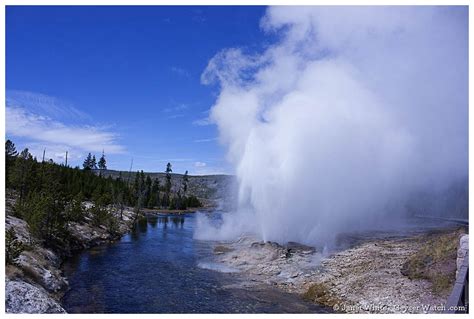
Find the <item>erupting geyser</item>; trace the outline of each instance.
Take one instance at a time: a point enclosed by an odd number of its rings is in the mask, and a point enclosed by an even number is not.
[[[270,7],[260,23],[265,32],[278,34],[279,40],[261,52],[246,53],[240,49],[225,49],[212,58],[202,76],[202,83],[219,85],[219,94],[210,116],[219,128],[221,142],[228,146],[228,158],[234,165],[239,184],[239,206],[235,213],[226,215],[220,228],[208,230],[204,220],[200,220],[197,238],[228,238],[252,231],[266,240],[312,243],[327,241],[340,231],[372,224],[405,214],[405,203],[410,194],[421,189],[441,189],[454,181],[466,177],[468,172],[468,9],[464,7]]]

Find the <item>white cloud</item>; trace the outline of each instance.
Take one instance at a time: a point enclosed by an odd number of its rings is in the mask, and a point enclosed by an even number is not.
[[[207,163],[198,161],[194,163],[194,166],[197,167],[204,167],[207,165],[205,164]]]
[[[87,118],[85,114],[76,109],[64,106],[59,100],[55,98],[29,92],[25,94],[14,94],[14,98],[7,97],[6,114],[6,133],[13,138],[16,137],[24,139],[26,146],[30,148],[32,154],[38,157],[42,156],[43,149],[46,149],[49,157],[59,161],[68,150],[68,158],[80,157],[87,152],[100,152],[104,151],[108,154],[119,154],[125,152],[125,147],[118,143],[118,135],[106,128],[87,124],[68,124],[60,120],[76,115],[84,114],[81,118]]]

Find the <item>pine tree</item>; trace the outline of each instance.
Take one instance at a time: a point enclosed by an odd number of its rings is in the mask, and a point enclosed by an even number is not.
[[[166,174],[165,179],[166,177],[166,182],[165,189],[166,193],[164,197],[163,198],[164,202],[164,206],[169,206],[170,204],[170,194],[172,185],[171,181],[172,165],[168,161],[165,172]]]
[[[18,152],[17,152],[14,144],[11,140],[7,140],[5,144],[5,161],[6,175],[5,173],[6,183],[7,187],[10,186],[10,177],[8,173],[11,169],[15,162],[15,158],[18,154]]]
[[[147,207],[149,207],[151,195],[152,195],[151,189],[152,187],[152,181],[149,175],[147,175],[145,182],[145,189],[144,202]]]
[[[5,153],[6,157],[14,157],[18,155],[18,153],[16,150],[15,145],[11,140],[7,140],[5,144]]]
[[[182,186],[183,190],[183,195],[185,198],[186,194],[188,187],[188,182],[189,180],[188,175],[188,171],[186,170],[184,175],[183,176]]]
[[[6,174],[8,179],[7,186],[9,190],[13,190],[18,196],[13,212],[17,216],[25,220],[33,235],[44,242],[46,246],[62,251],[67,250],[71,242],[68,227],[69,222],[86,222],[82,202],[87,201],[93,201],[93,208],[90,212],[93,216],[95,225],[106,227],[110,232],[114,232],[118,225],[112,213],[108,212],[107,205],[112,204],[122,212],[125,205],[134,207],[135,214],[134,218],[139,218],[141,209],[145,206],[152,208],[158,206],[176,208],[182,208],[186,205],[198,206],[199,203],[195,197],[186,198],[188,187],[188,176],[187,171],[176,194],[172,193],[172,167],[169,162],[166,166],[166,177],[164,185],[160,185],[158,177],[153,180],[142,171],[136,172],[134,183],[129,183],[131,172],[124,179],[121,175],[115,180],[110,177],[105,178],[87,171],[98,167],[94,157],[90,152],[85,159],[81,170],[78,166],[74,168],[47,161],[37,161],[25,148],[19,155],[12,141],[6,141],[5,146],[6,158],[12,160],[7,166]],[[101,170],[106,164],[100,159],[99,163]],[[10,236],[10,241],[14,242],[14,236]]]
[[[67,205],[65,208],[65,212],[67,220],[75,222],[82,222],[84,219],[84,212],[85,208],[82,203],[83,199],[83,195],[80,191]]]
[[[91,169],[92,161],[92,156],[90,152],[84,161],[83,166],[84,171],[85,170],[89,170]]]
[[[90,166],[91,169],[96,170],[97,168],[97,164],[95,155],[93,155],[92,160]]]
[[[118,202],[122,210],[125,205],[133,206],[140,202],[142,206],[144,202],[133,197],[135,189],[139,197],[147,189],[144,172],[137,173],[137,188],[133,188],[121,178],[114,180],[110,177],[104,178],[94,174],[90,174],[87,170],[93,167],[93,157],[90,153],[83,163],[84,171],[78,167],[72,168],[47,161],[37,162],[26,148],[18,155],[11,141],[6,146],[6,156],[11,159],[11,165],[7,166],[6,174],[9,181],[7,185],[8,189],[14,190],[18,197],[12,212],[17,216],[24,219],[34,236],[42,240],[46,246],[63,251],[69,249],[70,237],[68,230],[68,222],[83,222],[82,201],[91,201],[96,202],[95,221],[104,226],[111,232],[117,229],[117,224],[114,218],[110,218],[103,210],[110,202],[116,203],[114,194],[119,194]],[[14,242],[14,236],[10,235],[10,242]]]
[[[158,178],[156,178],[153,180],[153,184],[152,184],[150,197],[148,203],[148,208],[153,208],[157,205],[159,205],[159,192],[160,184]]]
[[[105,170],[107,169],[105,156],[103,151],[102,155],[99,160],[98,164],[98,168],[101,170]]]
[[[35,167],[35,162],[32,156],[29,152],[28,148],[25,148],[15,159],[14,169],[12,169],[10,173],[10,177],[11,183],[14,188],[19,191],[19,201],[21,202],[26,196],[31,185],[30,181],[34,181],[34,176],[32,173],[36,171],[31,168]]]

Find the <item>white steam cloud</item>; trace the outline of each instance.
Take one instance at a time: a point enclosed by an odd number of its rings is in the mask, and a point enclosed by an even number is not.
[[[403,213],[403,201],[414,191],[426,188],[441,188],[455,180],[468,175],[468,7],[270,7],[260,23],[264,32],[281,34],[280,41],[260,53],[248,54],[237,48],[223,50],[211,60],[202,76],[202,82],[206,84],[218,83],[221,89],[209,116],[219,128],[221,142],[228,146],[228,159],[235,165],[239,186],[239,207],[235,213],[225,216],[222,226],[209,232],[208,225],[200,220],[197,238],[226,238],[250,231],[267,240],[311,243],[327,241],[340,231]]]

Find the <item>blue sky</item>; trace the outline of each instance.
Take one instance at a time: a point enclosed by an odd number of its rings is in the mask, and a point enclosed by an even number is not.
[[[273,38],[261,31],[259,24],[266,7],[96,7],[6,6],[6,85],[7,137],[13,140],[19,150],[27,146],[38,157],[46,147],[46,157],[61,163],[64,151],[69,150],[71,164],[78,166],[89,151],[98,155],[105,149],[109,168],[128,170],[132,156],[135,170],[163,171],[168,160],[172,163],[176,173],[188,170],[193,174],[233,173],[225,158],[225,149],[219,145],[217,128],[206,121],[209,109],[215,101],[218,88],[201,84],[200,77],[212,57],[224,48],[237,47],[250,51],[258,51],[269,45]]]

